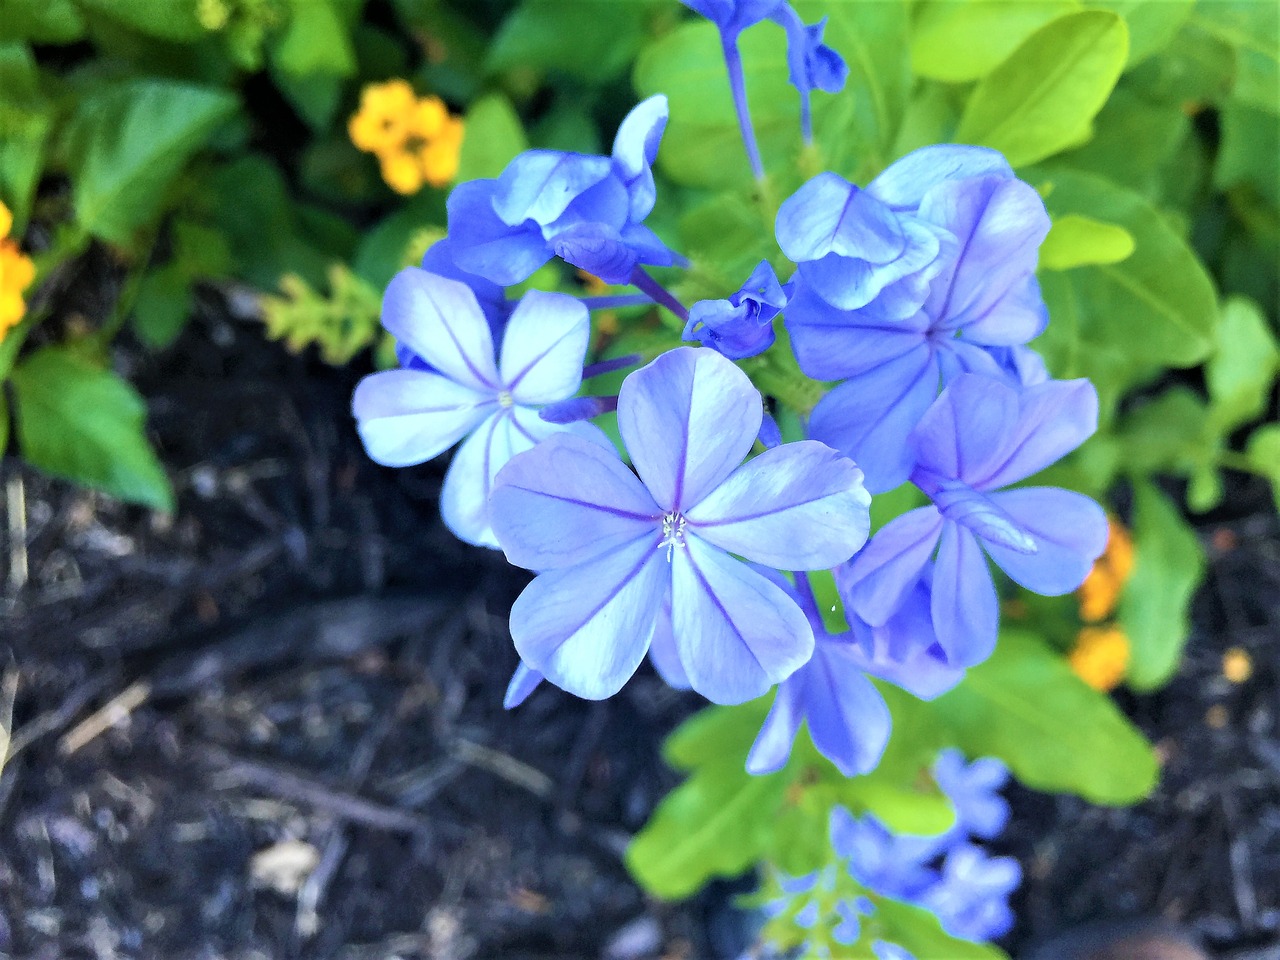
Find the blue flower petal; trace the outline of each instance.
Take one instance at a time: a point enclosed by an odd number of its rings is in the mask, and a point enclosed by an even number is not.
[[[715,703],[732,704],[754,699],[801,667],[813,653],[813,633],[803,613],[786,593],[746,565],[690,534],[682,547],[671,550],[672,598],[672,622],[678,650],[693,689]]]
[[[798,570],[828,569],[847,560],[867,541],[870,497],[862,483],[862,473],[852,462],[824,444],[813,441],[800,441],[771,448],[739,467],[727,479],[684,513],[693,529],[702,539],[749,560],[779,569]]]
[[[939,644],[946,653],[949,662],[962,666],[973,666],[987,659],[995,648],[999,617],[998,600],[987,562],[973,534],[953,522],[945,522],[939,540],[939,549],[934,571],[931,613]]]
[[[609,158],[546,150],[531,150],[520,154],[509,163],[497,180],[492,199],[493,210],[502,221],[513,228],[530,219],[543,226],[556,222],[571,204],[589,189],[608,177],[612,170]]]
[[[452,246],[452,258],[459,268],[502,286],[518,283],[526,279],[551,258],[552,254],[538,225],[532,222],[513,227],[501,220],[492,208],[496,180],[465,181],[454,188],[447,202],[449,240]]]
[[[521,705],[543,680],[543,675],[520,662],[514,672],[507,689],[503,703],[504,709],[511,710]]]
[[[1069,381],[1051,381],[1025,388],[1019,396],[1020,411],[1016,427],[1006,439],[1004,455],[999,464],[977,474],[968,474],[963,478],[978,489],[989,490],[1022,480],[1055,462],[1082,443],[1096,431],[1098,412],[1097,392],[1089,381],[1082,379]]]
[[[447,450],[498,408],[492,394],[481,393],[438,374],[415,370],[389,370],[366,377],[359,383],[353,397],[353,410],[359,433],[370,458],[385,466],[406,466],[424,462]]]
[[[541,574],[528,585],[513,604],[510,620],[511,635],[522,660],[561,688],[585,699],[604,699],[616,693],[633,674],[648,649],[664,594],[670,589],[671,567],[650,536],[643,536],[579,565]]]
[[[498,380],[490,328],[473,292],[464,284],[410,266],[396,274],[386,289],[382,306],[382,323],[390,334],[450,380],[478,391],[497,390]]]
[[[1073,491],[1041,487],[1026,487],[989,494],[991,501],[1004,511],[1035,540],[1038,550],[1028,555],[992,542],[983,542],[988,554],[1016,582],[1040,595],[1057,596],[1077,589],[1105,548],[1108,532],[1106,516],[1101,507],[1091,499]]]
[[[995,149],[966,145],[940,144],[919,148],[890,165],[867,186],[867,192],[896,210],[916,210],[930,189],[950,181],[989,176],[1014,177],[1012,169],[1002,154]]]
[[[626,185],[630,196],[629,214],[631,221],[641,221],[651,212],[656,198],[656,192],[651,166],[656,160],[661,140],[669,115],[669,108],[666,96],[659,94],[650,97],[635,106],[619,126],[613,144],[612,157]]]
[[[748,773],[757,776],[771,774],[783,769],[789,759],[795,738],[804,719],[803,698],[803,685],[795,682],[795,675],[779,685],[775,698],[747,757],[745,768]]]
[[[884,699],[865,675],[856,659],[848,655],[848,645],[828,641],[818,643],[811,661],[803,668],[806,687],[806,718],[814,744],[845,776],[852,777],[868,773],[876,767],[888,742],[891,726],[891,717]]]
[[[886,524],[851,562],[840,567],[836,573],[837,585],[843,601],[864,621],[875,626],[883,625],[898,611],[916,586],[937,544],[943,521],[936,508],[930,506],[907,512]]]
[[[502,384],[518,403],[529,405],[550,404],[572,396],[581,385],[583,365],[590,336],[590,317],[586,306],[574,298],[561,294],[530,291],[524,295],[508,321],[502,343],[500,370]]]

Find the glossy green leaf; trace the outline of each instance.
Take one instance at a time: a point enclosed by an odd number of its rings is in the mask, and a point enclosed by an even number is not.
[[[99,489],[118,498],[162,510],[173,510],[172,488],[144,433],[146,409],[143,400],[124,380],[62,347],[47,347],[29,356],[14,368],[11,379],[17,400],[16,421],[22,457],[46,472]]]
[[[178,264],[169,264],[146,274],[141,283],[134,306],[133,327],[140,340],[153,349],[168,347],[182,331],[194,306],[194,299],[190,280]]]
[[[1080,267],[1066,273],[1079,306],[1078,335],[1081,342],[1076,375],[1092,375],[1095,348],[1119,352],[1135,370],[1145,365],[1189,366],[1202,361],[1213,347],[1218,317],[1217,295],[1203,265],[1157,210],[1139,195],[1096,176],[1056,168],[1034,178],[1046,197],[1046,205],[1054,219],[1074,214],[1097,219],[1125,228],[1137,244],[1132,255],[1117,263]]]
[[[1123,16],[1129,29],[1130,41],[1128,64],[1131,67],[1167,46],[1191,14],[1196,0],[1087,0],[1087,6],[1111,11]]]
[[[630,64],[647,38],[651,25],[663,6],[660,0],[617,0],[603,4],[595,0],[523,0],[505,19],[491,43],[486,61],[486,69],[497,72],[517,68],[562,71],[595,83],[613,79]]]
[[[165,204],[167,188],[188,161],[206,141],[218,123],[229,117],[235,109],[235,99],[225,92],[163,80],[137,80],[82,101],[76,115],[76,143],[84,145],[74,177],[74,197],[77,217],[82,226],[95,236],[121,246],[131,246],[138,230],[154,222]]]
[[[174,42],[190,42],[203,36],[205,32],[196,15],[197,4],[188,0],[75,0],[84,11],[102,15],[144,35]]]
[[[932,0],[926,0],[914,9],[911,39],[911,68],[920,76],[955,83],[977,80],[986,75],[1002,62],[1032,33],[1059,17],[1081,10],[1078,0]]]
[[[886,941],[900,945],[916,960],[1007,960],[1007,955],[995,946],[955,938],[946,933],[935,914],[923,908],[877,896],[875,916]]]
[[[1148,795],[1156,780],[1157,766],[1150,744],[1106,696],[1079,680],[1062,657],[1037,636],[1016,630],[1003,631],[995,653],[988,661],[970,670],[959,686],[925,707],[944,731],[971,757],[994,755],[1005,761],[1019,781],[1041,791],[1074,793],[1096,803],[1110,805],[1131,804]]]
[[[1198,3],[1192,16],[1193,24],[1226,43],[1235,51],[1235,80],[1231,93],[1233,100],[1275,113],[1280,112],[1280,5],[1264,0],[1204,0]]]
[[[1039,263],[1041,268],[1053,270],[1065,270],[1080,266],[1118,263],[1128,258],[1134,251],[1135,245],[1132,235],[1122,227],[1077,214],[1068,214],[1053,221],[1052,227],[1040,249]]]
[[[1028,37],[1001,65],[978,84],[963,113],[955,138],[960,142],[984,145],[1000,149],[1015,166],[1036,162],[1088,139],[1090,122],[1101,109],[1123,70],[1128,48],[1128,32],[1122,18],[1104,11],[1086,11],[1057,18]]]
[[[1267,424],[1254,430],[1250,436],[1246,448],[1246,458],[1251,467],[1270,481],[1277,510],[1280,510],[1280,424]]]
[[[339,5],[332,0],[292,0],[288,24],[272,47],[271,56],[273,67],[284,73],[299,77],[322,74],[346,77],[354,74],[356,67],[356,59],[350,36],[342,18]]]
[[[1224,303],[1217,348],[1206,364],[1205,375],[1210,398],[1210,414],[1218,429],[1225,432],[1262,414],[1266,409],[1280,364],[1280,349],[1265,317],[1254,302],[1235,296]]]
[[[1215,464],[1221,444],[1220,433],[1211,422],[1209,409],[1199,395],[1184,386],[1174,384],[1156,397],[1140,403],[1122,421],[1117,431],[1123,467],[1138,476],[1159,472],[1189,476]]]
[[[1128,682],[1137,690],[1154,690],[1168,681],[1176,670],[1189,632],[1189,604],[1204,570],[1204,554],[1195,534],[1183,519],[1175,505],[1149,482],[1137,482],[1135,486],[1132,531],[1135,548],[1134,568],[1121,600],[1118,620],[1132,643]]]
[[[461,182],[472,179],[497,177],[514,156],[528,148],[521,121],[508,100],[500,94],[491,94],[474,103],[468,111],[457,180]]]
[[[25,44],[0,43],[0,201],[7,205],[14,218],[14,232],[20,235],[25,227],[38,181],[42,172],[44,150],[53,122],[53,104],[40,92],[41,83],[34,56]]]
[[[1218,103],[1227,96],[1235,80],[1236,70],[1235,52],[1229,44],[1206,30],[1193,15],[1181,28],[1165,48],[1136,67],[1126,78],[1127,84],[1150,100],[1178,107]]]
[[[0,42],[15,40],[28,40],[38,43],[63,44],[72,42],[82,37],[85,30],[84,16],[73,0],[5,0],[4,15],[0,20]]]
[[[1277,160],[1280,156],[1280,114],[1266,111],[1236,103],[1229,103],[1221,109],[1221,140],[1213,173],[1213,185],[1223,190],[1244,184],[1253,187],[1273,207],[1280,207],[1280,172],[1277,168]]]

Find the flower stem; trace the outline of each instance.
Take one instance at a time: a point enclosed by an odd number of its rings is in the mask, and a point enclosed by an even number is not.
[[[626,307],[647,305],[652,303],[653,299],[647,294],[627,294],[587,297],[580,298],[580,302],[584,304],[589,310],[622,308]]]
[[[585,366],[583,372],[583,381],[588,380],[594,377],[600,376],[635,365],[641,362],[643,358],[640,354],[631,354],[604,360]]]
[[[723,39],[722,46],[725,60],[743,142],[756,181],[762,181],[765,175],[747,103],[745,81],[741,57],[735,39]]]
[[[687,323],[688,319],[688,312],[678,299],[663,287],[642,268],[638,266],[634,269],[631,279],[631,283],[652,298],[653,301],[663,305],[681,320]]]

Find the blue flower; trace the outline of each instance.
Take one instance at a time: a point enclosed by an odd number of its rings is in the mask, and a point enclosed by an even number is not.
[[[843,89],[849,73],[848,66],[838,52],[823,42],[828,18],[807,26],[789,4],[782,4],[771,17],[783,26],[787,33],[789,78],[801,95],[801,127],[806,141],[812,141],[811,90],[816,89],[835,94]]]
[[[1013,915],[1008,904],[1008,897],[1020,884],[1022,877],[1019,864],[1011,857],[992,857],[980,848],[969,844],[959,844],[949,851],[944,859],[938,881],[921,896],[919,904],[937,915],[944,929],[953,936],[972,941],[985,941],[1001,936],[1013,927]]]
[[[776,340],[771,322],[787,304],[788,295],[768,262],[761,261],[743,286],[727,299],[698,301],[691,306],[683,335],[686,341],[697,341],[731,359],[744,359],[764,352]]]
[[[872,628],[851,615],[851,632],[828,634],[806,578],[798,575],[793,585],[779,574],[765,574],[791,596],[805,613],[815,638],[814,654],[808,662],[779,685],[773,705],[747,758],[747,770],[756,775],[774,772],[784,767],[801,723],[806,722],[816,748],[847,777],[868,773],[876,766],[889,739],[891,718],[886,703],[867,675],[889,680],[928,700],[951,688],[963,676],[964,670],[947,665],[935,643],[929,617],[928,594],[923,585],[914,603],[906,603],[884,628]]]
[[[956,813],[956,824],[952,832],[991,840],[1004,829],[1009,817],[1009,805],[998,792],[1009,780],[1008,769],[1003,762],[993,757],[980,758],[967,765],[964,756],[959,750],[952,748],[940,751],[933,768],[933,774],[940,788],[948,797]]]
[[[967,667],[983,661],[995,647],[999,603],[983,552],[1020,585],[1044,595],[1062,595],[1078,587],[1105,546],[1108,528],[1103,510],[1092,499],[1071,491],[1042,487],[1002,488],[1038,472],[1078,446],[1097,429],[1097,395],[1088,381],[1050,381],[1018,391],[996,380],[965,373],[954,380],[920,420],[909,440],[917,464],[910,477],[934,502],[892,520],[838,576],[846,603],[869,624],[884,624],[898,610],[937,549],[932,582],[931,611],[937,638],[950,663]]]
[[[386,466],[406,466],[430,460],[467,437],[449,467],[441,493],[441,511],[446,526],[460,539],[477,545],[497,547],[488,519],[487,501],[492,480],[502,464],[550,435],[567,430],[586,441],[611,446],[601,431],[590,424],[552,425],[538,417],[538,407],[572,396],[579,387],[590,328],[587,308],[569,296],[535,291],[525,294],[504,325],[500,362],[496,360],[490,323],[470,286],[417,268],[406,268],[392,279],[383,299],[382,323],[406,351],[409,362],[404,369],[379,372],[360,381],[353,398],[353,411],[365,449],[373,460]]]
[[[677,258],[643,222],[654,206],[656,191],[651,170],[668,116],[667,99],[659,94],[638,104],[620,125],[610,157],[544,150],[527,151],[514,158],[497,179],[481,179],[460,184],[449,197],[447,206],[452,258],[459,268],[503,286],[521,282],[555,255],[609,283],[627,284],[638,264],[670,266]]]
[[[639,478],[606,450],[568,434],[552,437],[509,463],[497,476],[489,506],[495,534],[511,562],[540,573],[513,604],[511,634],[523,662],[569,692],[592,700],[611,696],[630,678],[659,630],[671,632],[680,667],[692,688],[715,702],[736,703],[757,697],[805,663],[813,652],[813,634],[803,613],[785,592],[731,554],[771,567],[803,570],[829,567],[853,554],[865,539],[869,520],[860,470],[825,446],[808,440],[776,447],[743,464],[762,422],[762,398],[739,368],[715,352],[682,348],[664,354],[623,381],[618,403],[618,427]]]
[[[836,447],[863,465],[872,492],[889,490],[905,480],[912,464],[905,439],[944,384],[963,371],[1024,383],[1043,378],[1043,365],[1022,346],[1041,332],[1048,318],[1034,274],[1038,248],[1050,225],[1041,200],[1032,188],[1015,177],[999,152],[982,148],[944,145],[919,149],[891,166],[863,192],[831,174],[821,175],[784,203],[777,220],[778,237],[789,257],[799,260],[799,280],[785,317],[797,361],[806,374],[820,380],[844,380],[816,405],[810,421],[810,435]]]

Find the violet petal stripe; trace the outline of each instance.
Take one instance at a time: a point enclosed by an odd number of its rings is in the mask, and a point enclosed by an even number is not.
[[[983,545],[990,557],[1015,581],[1036,593],[1055,596],[1077,589],[1105,548],[1108,532],[1105,514],[1098,504],[1082,494],[1057,488],[1026,487],[989,494],[990,500],[1003,510],[1035,539],[1038,548],[1035,554],[1023,554],[986,541]]]
[[[528,405],[541,405],[562,400],[573,395],[581,384],[583,363],[590,335],[590,316],[586,307],[573,298],[563,294],[529,291],[521,300],[510,317],[503,336],[500,364],[501,382],[517,402]]]
[[[648,649],[664,593],[669,590],[671,569],[662,551],[655,550],[653,539],[646,536],[622,545],[579,566],[555,570],[539,575],[525,588],[513,606],[510,619],[511,635],[522,660],[561,688],[585,699],[604,699],[616,693],[632,675]]]
[[[559,431],[530,450],[512,459],[497,475],[490,499],[490,518],[495,534],[511,563],[533,570],[550,570],[572,566],[605,555],[617,547],[644,535],[651,535],[655,543],[660,537],[661,511],[638,480],[618,458],[615,452],[574,434]]]
[[[430,273],[415,267],[408,267],[395,274],[385,292],[382,305],[382,324],[391,334],[434,368],[454,381],[477,390],[497,390],[498,377],[490,328],[474,294],[465,284]]]
[[[754,443],[764,414],[760,394],[741,370],[717,352],[703,349],[679,348],[663,354],[643,368],[629,375],[621,386],[617,417],[622,437],[638,473],[663,511],[696,504],[742,463]]]
[[[499,407],[492,395],[478,392],[438,374],[415,370],[390,370],[377,373],[363,379],[356,388],[352,405],[358,431],[369,455],[374,461],[387,466],[405,466],[424,462],[448,449]]]
[[[849,559],[867,541],[870,497],[862,484],[862,472],[850,460],[818,441],[800,441],[771,448],[741,466],[704,499],[684,512],[695,533],[710,543],[752,561],[779,569],[810,570],[831,568]]]
[[[929,506],[907,512],[891,521],[874,536],[860,553],[836,571],[837,585],[843,601],[871,626],[882,626],[896,613],[917,583],[936,546],[943,521],[936,508]]]
[[[987,659],[995,649],[999,619],[998,600],[986,559],[973,534],[955,523],[945,522],[939,540],[939,550],[934,572],[931,612],[938,642],[948,657],[948,661],[958,666],[973,666]]]
[[[672,624],[680,656],[693,689],[714,702],[726,704],[741,703],[764,694],[774,684],[789,676],[812,656],[814,640],[808,621],[789,595],[747,565],[690,534],[683,545],[672,550]]]
[[[998,465],[990,468],[981,475],[964,478],[979,490],[991,490],[1019,481],[1038,472],[1072,451],[1094,433],[1097,427],[1098,407],[1097,392],[1087,379],[1066,381],[1050,381],[1025,388],[1020,394],[1020,416]]]
[[[867,773],[876,767],[888,742],[891,726],[891,717],[885,701],[872,683],[838,644],[820,643],[810,663],[804,667],[806,685],[807,721],[814,744],[845,776],[851,777]]]

